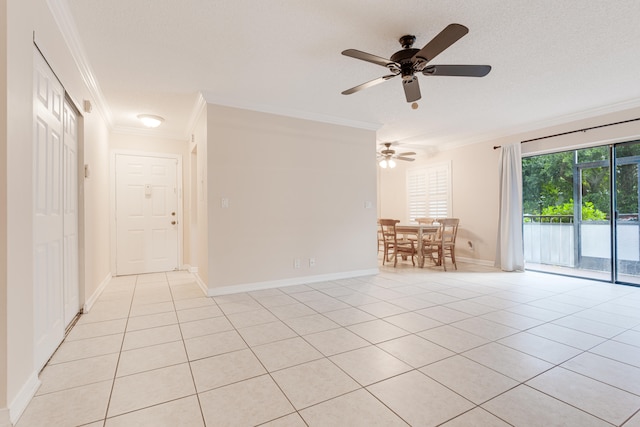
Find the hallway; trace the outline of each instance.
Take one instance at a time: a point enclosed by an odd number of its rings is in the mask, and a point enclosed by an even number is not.
[[[383,267],[380,275],[206,298],[189,273],[179,272],[113,278],[91,312],[81,317],[41,374],[42,385],[16,426],[180,426],[261,425],[279,426],[330,425],[335,426],[408,425],[485,426],[573,425],[588,426],[640,426],[640,348],[640,289],[536,273],[506,273],[461,263],[459,272],[426,271],[401,264],[398,269]]]

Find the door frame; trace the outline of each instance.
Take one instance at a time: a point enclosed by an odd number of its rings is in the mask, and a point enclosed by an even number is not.
[[[183,243],[184,239],[183,230],[184,219],[183,204],[183,184],[182,155],[177,154],[120,149],[111,150],[110,159],[110,201],[109,205],[110,213],[110,241],[111,251],[110,255],[111,261],[111,273],[114,278],[117,274],[117,240],[116,217],[116,155],[123,155],[172,159],[177,161],[176,172],[177,201],[178,223],[177,238],[178,252],[177,263],[180,270],[183,266]]]

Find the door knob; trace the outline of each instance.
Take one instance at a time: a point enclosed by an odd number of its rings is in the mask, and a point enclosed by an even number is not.
[[[176,224],[176,221],[172,221],[171,224],[174,225]]]

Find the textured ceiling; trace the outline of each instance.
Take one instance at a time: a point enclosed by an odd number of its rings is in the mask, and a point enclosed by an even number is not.
[[[597,1],[571,0],[486,0],[473,2],[466,0],[308,0],[61,0],[59,8],[72,18],[64,31],[79,39],[84,62],[98,85],[115,131],[140,129],[135,117],[142,112],[163,116],[167,121],[156,132],[160,135],[187,138],[200,92],[208,102],[377,129],[378,140],[447,148],[601,113],[640,106],[640,2],[636,0]],[[432,64],[490,64],[494,69],[484,78],[435,77],[419,76],[422,96],[416,111],[405,101],[400,77],[346,97],[341,91],[389,73],[384,67],[340,55],[341,51],[350,47],[387,58],[401,48],[397,38],[408,33],[418,37],[414,47],[420,48],[451,22],[466,25],[470,32],[435,59]]]

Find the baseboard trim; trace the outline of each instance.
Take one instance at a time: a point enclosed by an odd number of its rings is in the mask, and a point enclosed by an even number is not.
[[[196,282],[201,289],[203,291],[204,295],[208,295],[208,291],[207,286],[202,279],[202,278],[198,275],[197,270],[197,268],[195,272],[192,272],[192,274],[196,280]]]
[[[106,287],[109,282],[112,278],[112,274],[108,272],[108,275],[103,280],[93,294],[88,298],[83,306],[83,313],[88,313],[91,309]]]
[[[41,383],[38,377],[38,373],[34,372],[29,378],[23,386],[16,397],[14,398],[9,407],[10,425],[15,425],[21,416],[38,389]]]
[[[198,271],[198,267],[192,266],[189,264],[183,264],[180,270],[184,270],[193,273],[197,273]]]
[[[457,256],[456,261],[478,265],[484,266],[493,267],[495,266],[495,262],[491,260],[484,260],[472,258],[462,257]]]
[[[299,277],[268,281],[251,283],[220,287],[218,288],[208,289],[207,296],[218,296],[269,289],[281,287],[315,283],[327,281],[374,275],[379,274],[379,268],[374,269],[349,271],[348,272],[334,273],[320,275]]]

